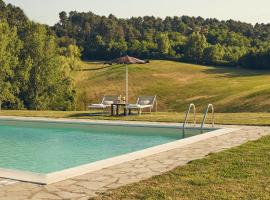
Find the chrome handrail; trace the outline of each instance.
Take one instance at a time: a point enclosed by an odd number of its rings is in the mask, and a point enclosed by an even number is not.
[[[203,120],[201,124],[201,130],[202,132],[205,124],[206,118],[210,108],[211,108],[212,112],[212,126],[214,129],[214,124],[215,126],[214,121],[214,114],[215,110],[213,104],[208,104],[207,108],[204,114]]]
[[[183,125],[183,137],[185,133],[185,128],[187,123],[188,117],[192,108],[193,108],[194,122],[194,127],[196,127],[196,108],[195,104],[191,103],[189,106],[189,107],[186,113],[185,118]]]

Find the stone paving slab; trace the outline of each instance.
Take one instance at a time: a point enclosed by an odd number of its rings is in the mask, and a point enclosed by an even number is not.
[[[17,183],[18,183],[18,181],[6,179],[0,178],[0,188],[5,186],[10,185]]]
[[[140,159],[128,162],[94,172],[53,184],[44,186],[35,184],[14,181],[10,180],[0,179],[0,200],[18,200],[33,199],[37,200],[48,199],[59,199],[82,200],[96,196],[98,192],[103,192],[142,180],[158,175],[171,170],[176,167],[184,165],[193,160],[202,158],[209,154],[209,153],[218,152],[237,146],[252,140],[256,140],[263,136],[270,135],[270,127],[242,127],[242,129],[228,134],[212,138],[188,145],[179,148]]]

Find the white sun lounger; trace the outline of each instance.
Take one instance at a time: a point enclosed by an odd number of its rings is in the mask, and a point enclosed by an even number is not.
[[[88,107],[88,108],[93,109],[102,109],[103,111],[103,113],[105,109],[109,107],[112,107],[110,106],[118,101],[118,96],[104,96],[101,103],[99,104],[92,104],[89,106]]]
[[[138,114],[141,115],[143,109],[149,108],[150,110],[150,114],[151,112],[155,105],[156,105],[156,112],[157,110],[157,103],[156,96],[142,96],[138,97],[136,104],[129,104],[127,107],[127,108],[131,114],[131,110],[138,110]]]

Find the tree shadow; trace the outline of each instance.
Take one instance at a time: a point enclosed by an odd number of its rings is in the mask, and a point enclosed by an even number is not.
[[[86,68],[78,70],[79,71],[97,71],[105,69],[112,67],[113,66],[107,65],[104,66],[95,68]]]
[[[76,71],[97,71],[110,68],[114,69],[119,68],[124,66],[126,65],[120,64],[111,65],[107,64],[105,64],[101,67],[91,68],[84,68]]]
[[[244,77],[261,76],[266,75],[270,75],[270,71],[268,70],[257,70],[247,69],[236,67],[211,67],[207,66],[207,69],[203,70],[204,73],[211,74],[215,74],[221,76],[219,77],[231,78]]]

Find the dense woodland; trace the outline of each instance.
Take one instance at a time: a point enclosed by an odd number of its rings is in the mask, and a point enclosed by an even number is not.
[[[90,12],[86,13],[70,12],[71,13],[60,12],[60,21],[53,28],[58,36],[63,38],[71,44],[77,44],[82,50],[82,57],[85,59],[109,59],[128,54],[140,57],[146,59],[168,59],[188,62],[201,64],[216,65],[239,66],[260,69],[270,69],[270,24],[258,24],[254,25],[231,20],[225,21],[220,21],[216,19],[207,19],[184,16],[180,17],[168,17],[163,19],[150,16],[140,17],[133,17],[129,19],[121,19],[109,14],[108,17],[96,15]]]
[[[74,85],[70,75],[70,72],[80,57],[80,53],[75,45],[60,46],[60,42],[50,27],[32,22],[28,19],[20,8],[9,5],[0,0],[0,100],[2,108],[11,109],[30,109],[43,110],[47,109],[62,110],[70,110],[75,108],[75,102],[76,94]]]

